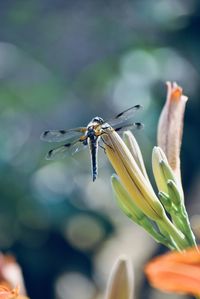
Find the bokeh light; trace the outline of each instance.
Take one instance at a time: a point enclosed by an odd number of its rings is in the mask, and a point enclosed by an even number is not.
[[[110,270],[118,256],[125,253],[131,257],[135,271],[136,289],[136,297],[141,299],[164,298],[176,298],[152,291],[144,280],[143,267],[146,261],[154,254],[163,251],[162,247],[154,243],[146,234],[123,215],[116,204],[110,185],[110,176],[113,171],[102,148],[99,149],[98,162],[98,179],[93,183],[91,177],[91,163],[88,149],[62,160],[52,161],[45,160],[46,152],[60,144],[41,143],[40,136],[43,131],[50,129],[65,129],[87,125],[92,118],[97,115],[107,119],[136,104],[141,104],[143,109],[135,115],[134,121],[142,121],[145,129],[133,132],[141,148],[150,178],[152,179],[151,164],[151,151],[156,142],[156,126],[166,93],[165,81],[175,81],[183,87],[185,94],[190,97],[187,104],[181,157],[182,175],[187,207],[198,237],[200,208],[198,199],[200,194],[199,181],[199,115],[200,111],[199,90],[200,75],[199,56],[199,47],[200,3],[196,0],[164,0],[84,1],[23,0],[19,1],[1,0],[0,5],[0,244],[2,252],[11,252],[16,258],[22,269],[28,293],[31,299],[54,299],[102,299]]]
[[[75,273],[65,273],[58,277],[56,284],[56,291],[57,295],[56,298],[61,299],[66,299],[64,298],[73,299],[81,298],[84,299],[90,299],[94,298],[95,293],[95,289],[92,283],[88,278],[83,275],[79,273],[73,272]]]
[[[94,217],[92,217],[88,215],[83,215],[79,214],[71,218],[66,224],[66,237],[71,244],[76,247],[82,250],[88,250],[92,249],[99,244],[102,239],[104,238],[105,234],[104,229],[101,223]]]

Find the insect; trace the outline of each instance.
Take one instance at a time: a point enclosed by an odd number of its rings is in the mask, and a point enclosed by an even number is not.
[[[100,117],[94,117],[89,123],[86,127],[79,127],[71,129],[63,130],[50,130],[44,131],[41,135],[41,140],[48,142],[58,142],[65,141],[65,144],[58,147],[50,150],[46,156],[46,160],[52,160],[66,157],[69,153],[74,154],[78,152],[87,146],[89,146],[91,156],[92,176],[93,182],[97,178],[98,170],[97,164],[97,160],[98,146],[104,147],[99,144],[102,135],[105,134],[104,130],[111,126],[115,131],[119,133],[134,127],[141,128],[142,124],[138,122],[132,122],[130,121],[133,116],[135,111],[140,109],[142,105],[136,105],[120,113],[114,117],[109,120],[105,121]]]

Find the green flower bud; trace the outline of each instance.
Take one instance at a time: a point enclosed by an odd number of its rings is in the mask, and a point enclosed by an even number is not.
[[[179,190],[176,184],[173,180],[168,180],[167,184],[168,188],[168,193],[170,198],[176,207],[179,207],[181,205],[182,201],[183,201],[181,197],[182,195]]]

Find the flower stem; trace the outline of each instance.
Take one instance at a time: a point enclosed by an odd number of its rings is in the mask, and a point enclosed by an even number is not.
[[[188,247],[188,244],[186,240],[184,235],[176,228],[166,216],[160,221],[159,222],[159,226],[163,228],[169,235],[174,241],[177,246],[177,248],[180,252],[181,251]]]

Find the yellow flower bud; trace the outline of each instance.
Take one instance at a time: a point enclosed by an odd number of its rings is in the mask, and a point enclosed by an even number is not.
[[[126,215],[134,221],[139,224],[141,220],[145,217],[147,217],[145,215],[136,205],[121,183],[116,175],[114,175],[111,177],[111,181],[113,189],[115,193],[115,196],[120,207]]]
[[[121,182],[133,201],[142,212],[148,217],[157,222],[158,226],[163,230],[167,231],[172,238],[179,249],[184,249],[187,245],[184,235],[174,226],[166,216],[164,208],[155,194],[152,187],[143,174],[130,152],[123,140],[120,137],[114,130],[113,128],[108,126],[104,131],[102,138],[105,144],[105,150],[108,158],[119,177]]]
[[[154,220],[161,220],[164,216],[164,210],[160,202],[156,196],[151,185],[149,183],[144,176],[123,140],[120,137],[113,129],[109,127],[105,130],[105,134],[102,137],[105,143],[105,147],[106,153],[112,165],[119,177],[125,188],[130,195],[133,200],[140,209],[149,217]]]
[[[148,182],[150,183],[149,180],[144,163],[141,151],[137,142],[134,136],[131,132],[132,131],[125,131],[123,136],[126,144],[130,151],[132,155],[140,169],[142,173]]]

